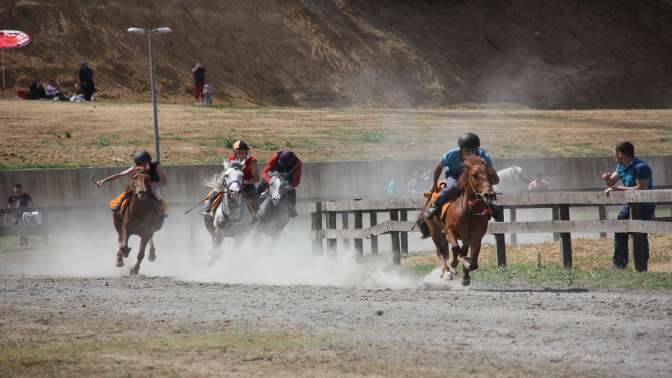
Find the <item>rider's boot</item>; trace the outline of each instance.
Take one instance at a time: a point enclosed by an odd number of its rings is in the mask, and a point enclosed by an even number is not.
[[[218,193],[217,191],[213,190],[212,190],[209,195],[204,206],[200,211],[200,215],[205,215],[209,213],[214,200]]]
[[[444,190],[439,195],[434,202],[434,206],[427,209],[423,212],[423,217],[429,219],[436,215],[440,215],[441,208],[449,199],[450,193]]]
[[[295,190],[291,190],[287,192],[287,196],[288,194],[289,216],[291,218],[299,216],[296,210],[296,192]]]

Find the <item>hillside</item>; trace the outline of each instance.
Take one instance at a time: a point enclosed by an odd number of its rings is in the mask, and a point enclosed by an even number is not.
[[[389,107],[448,106],[467,103],[507,102],[545,108],[646,107],[669,107],[672,101],[672,2],[660,0],[585,1],[490,1],[302,0],[224,1],[182,0],[150,1],[103,0],[87,2],[59,0],[0,0],[0,28],[25,30],[34,40],[27,48],[5,53],[9,88],[3,92],[7,97],[34,78],[56,78],[71,88],[79,61],[85,58],[95,71],[100,98],[140,99],[148,93],[146,39],[124,32],[128,26],[171,26],[175,32],[157,37],[156,46],[158,84],[163,101],[187,103],[191,85],[190,69],[197,58],[205,63],[219,103],[306,106],[370,106]]]

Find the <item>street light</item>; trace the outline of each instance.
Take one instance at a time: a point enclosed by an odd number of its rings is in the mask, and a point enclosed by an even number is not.
[[[151,29],[147,29],[134,27],[127,28],[128,33],[146,34],[148,39],[149,59],[149,66],[151,87],[151,91],[153,111],[154,136],[155,150],[155,158],[158,163],[160,160],[160,155],[159,134],[157,113],[156,90],[155,80],[153,74],[153,58],[152,35],[156,33],[167,33],[172,32],[172,29],[168,27],[160,27]]]

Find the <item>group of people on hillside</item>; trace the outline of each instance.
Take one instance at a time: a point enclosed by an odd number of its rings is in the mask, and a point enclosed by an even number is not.
[[[78,79],[75,83],[74,88],[74,94],[69,95],[61,89],[61,84],[53,79],[49,80],[46,89],[39,80],[34,80],[29,87],[27,91],[20,91],[18,96],[30,100],[38,100],[43,99],[59,101],[84,102],[93,100],[96,90],[93,78],[94,74],[92,69],[88,65],[87,61],[82,61],[78,73]]]
[[[206,78],[206,70],[201,62],[196,62],[195,66],[192,68],[192,72],[194,80],[194,96],[196,100],[196,105],[212,105],[212,99],[214,88],[212,84]]]

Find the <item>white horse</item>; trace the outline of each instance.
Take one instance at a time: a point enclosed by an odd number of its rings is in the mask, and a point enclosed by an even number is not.
[[[252,229],[252,223],[254,216],[252,206],[244,196],[243,189],[244,174],[241,164],[237,162],[228,162],[224,161],[224,171],[206,181],[206,185],[210,187],[215,191],[222,193],[222,200],[211,212],[204,215],[205,225],[212,238],[213,244],[209,257],[209,265],[222,256],[221,243],[226,236],[234,239],[234,248],[238,249]]]
[[[287,186],[288,185],[285,174],[273,171],[269,173],[270,178],[268,191],[264,195],[262,202],[257,213],[258,222],[255,235],[259,236],[266,235],[276,242],[290,218],[289,213],[289,200],[287,196],[288,191]],[[254,241],[259,241],[260,237],[256,237]]]

